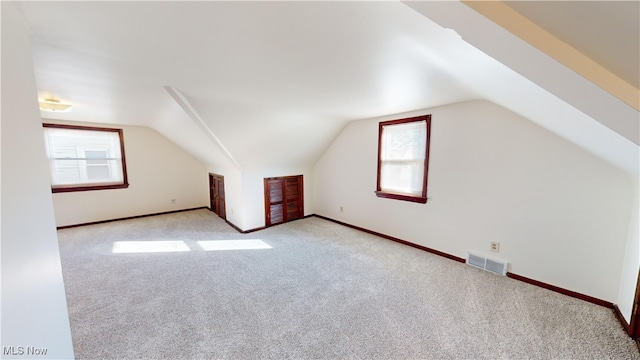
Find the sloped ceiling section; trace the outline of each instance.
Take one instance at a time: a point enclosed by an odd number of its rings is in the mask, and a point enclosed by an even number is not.
[[[466,84],[482,93],[484,97],[531,120],[638,177],[640,157],[640,114],[633,108],[582,77],[572,70],[502,28],[461,2],[427,2],[407,2],[408,6],[444,27],[454,29],[467,45],[464,49],[467,54],[465,63],[452,64],[456,69],[456,74],[465,79]]]
[[[168,106],[164,87],[168,86],[180,92],[206,125],[244,170],[260,167],[309,165],[314,163],[348,121],[480,98],[450,72],[456,70],[443,67],[456,50],[449,42],[455,36],[399,2],[106,2],[35,3],[24,2],[19,5],[32,28],[36,75],[41,98],[51,96],[75,104],[73,112],[53,115],[70,120],[122,123],[153,126]]]
[[[199,114],[193,107],[180,91],[170,86],[164,86],[165,89],[169,95],[173,98],[177,105],[179,105],[182,110],[192,121],[199,129],[202,134],[208,137],[209,141],[216,145],[218,149],[224,157],[228,161],[239,171],[242,171],[242,168],[233,156],[219,139],[209,128]]]
[[[169,91],[167,91],[159,98],[165,97],[165,100],[161,103],[165,106],[153,120],[153,128],[160,133],[182,148],[202,163],[210,170],[217,169],[234,168],[239,171],[238,166],[212,138],[210,133],[202,129],[188,114],[173,97]]]
[[[615,103],[623,102],[631,107],[628,112],[640,111],[640,89],[633,85],[634,81],[631,70],[624,79],[598,62],[599,61],[608,66],[624,65],[635,62],[635,67],[640,67],[637,56],[630,55],[635,51],[637,55],[640,38],[639,8],[636,2],[597,2],[583,1],[561,2],[531,2],[527,1],[513,2],[491,1],[464,1],[465,4],[560,64],[575,72],[574,79],[566,75],[559,79],[543,72],[539,72],[551,80],[544,83],[544,87],[560,96],[566,101],[575,105],[610,128],[638,144],[639,122],[628,121],[628,116],[619,119],[610,112],[609,105],[621,107]],[[524,8],[526,16],[513,9],[514,4],[530,4]],[[567,9],[572,10],[569,18],[561,25],[561,15],[567,13]],[[527,16],[541,20],[546,28],[534,23]],[[527,67],[527,61],[513,68],[521,71]],[[530,79],[541,85],[543,76],[538,76]],[[504,54],[495,53],[491,56],[502,61]],[[471,42],[477,44],[477,34],[470,35]],[[585,54],[595,54],[594,48],[600,49],[595,59]],[[582,78],[585,86],[576,86],[576,80]],[[620,43],[622,46],[609,46],[606,41]],[[615,16],[626,11],[631,15]],[[625,27],[617,25],[628,22]],[[595,32],[602,36],[593,36]],[[502,43],[497,41],[491,37],[491,41]],[[564,28],[572,28],[569,32]],[[593,21],[597,17],[600,21]]]
[[[640,87],[640,1],[508,1],[504,3],[552,34],[603,66],[637,89]]]
[[[548,90],[560,86],[554,78],[567,73],[552,66],[549,75],[519,70],[520,61],[531,67],[531,50],[511,39],[506,44],[492,38],[496,26],[460,2],[348,2],[18,2],[18,6],[31,28],[36,79],[40,98],[52,97],[74,104],[73,112],[46,115],[57,119],[151,126],[209,163],[233,160],[243,172],[258,168],[312,166],[343,127],[352,120],[382,116],[475,99],[487,99],[524,116],[629,171],[637,173],[638,161],[629,156],[638,146],[595,119],[588,106],[582,107]],[[227,159],[208,159],[206,152],[198,151],[188,139],[194,128],[205,126],[212,135],[208,137],[209,146],[227,150]],[[638,114],[605,102],[602,111],[621,123]],[[187,113],[174,113],[183,106],[166,89],[176,89],[197,115],[197,122]],[[500,59],[511,44],[516,44],[516,57]],[[602,99],[589,94],[582,102]]]

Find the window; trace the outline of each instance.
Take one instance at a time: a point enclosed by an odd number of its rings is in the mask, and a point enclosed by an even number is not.
[[[376,196],[381,197],[422,203],[426,203],[427,182],[429,151],[429,144],[431,115],[381,122],[379,124],[378,165]]]
[[[121,129],[102,128],[51,124],[43,124],[44,130],[45,145],[50,166],[51,183],[53,192],[65,192],[125,188],[128,187],[123,140],[123,133]]]

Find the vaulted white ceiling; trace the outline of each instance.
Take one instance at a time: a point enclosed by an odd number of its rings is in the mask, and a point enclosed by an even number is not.
[[[454,31],[430,19],[429,9],[397,2],[19,2],[18,6],[31,27],[36,79],[40,98],[52,97],[74,104],[73,112],[42,115],[52,118],[81,121],[143,125],[155,128],[206,162],[217,162],[188,141],[195,128],[193,118],[183,111],[169,89],[180,91],[185,101],[243,169],[272,166],[313,164],[348,121],[403,112],[474,99],[489,99],[542,124],[549,114],[536,108],[549,102],[548,111],[566,110],[578,122],[584,114],[575,104],[569,105],[533,82],[468,43]],[[628,136],[613,133],[596,121],[587,131],[589,139],[603,131],[608,133],[594,151],[620,166],[629,166],[629,160],[614,159],[629,149]],[[527,105],[513,90],[517,88],[521,95],[540,97],[536,103]],[[573,141],[561,128],[570,128],[571,121],[554,130]],[[598,153],[598,147],[614,148]]]

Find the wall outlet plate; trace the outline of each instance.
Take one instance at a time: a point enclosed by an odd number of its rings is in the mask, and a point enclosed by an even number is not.
[[[500,247],[500,243],[498,242],[491,242],[490,245],[490,250],[493,252],[499,252]]]

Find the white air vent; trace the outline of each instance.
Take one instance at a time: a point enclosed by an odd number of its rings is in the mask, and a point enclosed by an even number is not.
[[[501,260],[491,259],[479,254],[475,253],[467,252],[467,256],[466,263],[472,266],[491,272],[504,276],[506,275],[508,262]]]

